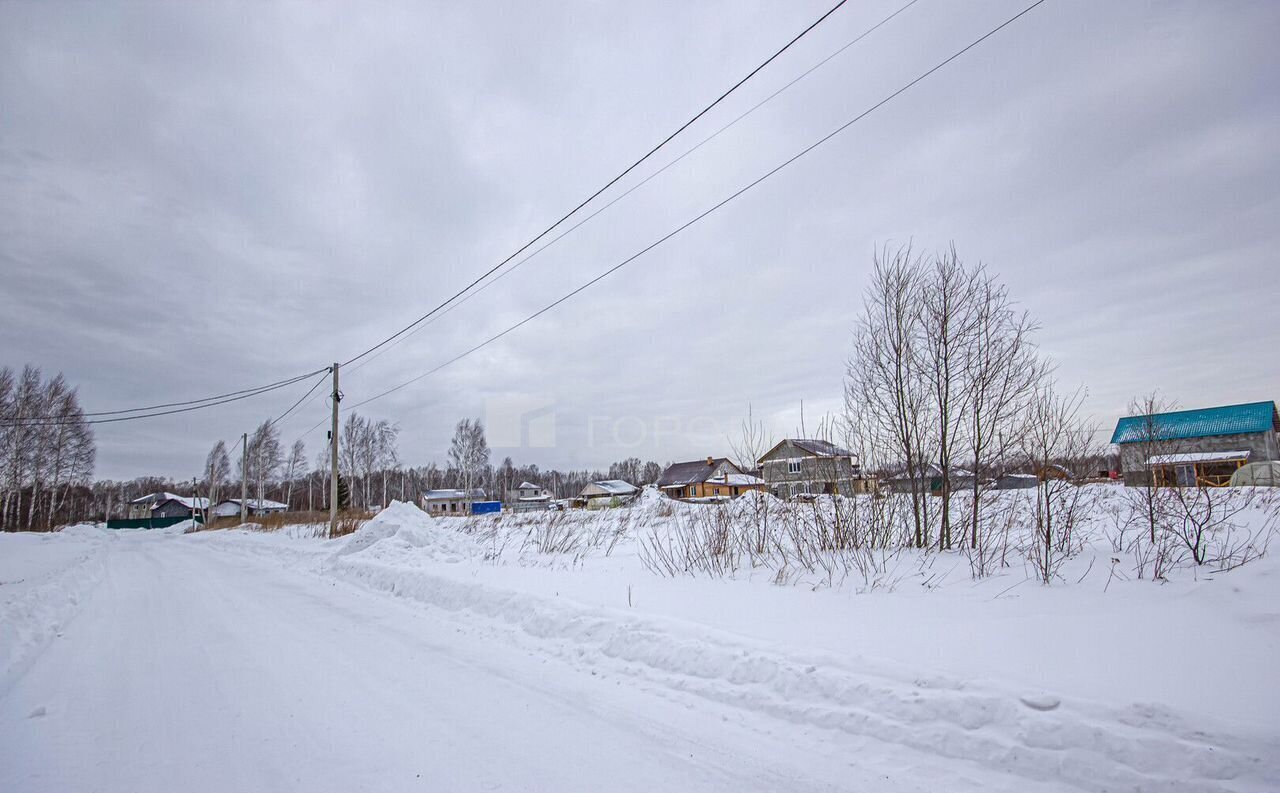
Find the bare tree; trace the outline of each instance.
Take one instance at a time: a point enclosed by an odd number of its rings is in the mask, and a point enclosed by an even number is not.
[[[260,502],[265,499],[265,486],[279,471],[282,461],[282,454],[278,430],[269,419],[259,425],[248,441],[248,457],[249,471],[241,473],[248,476],[248,481],[253,482],[255,486],[255,498]]]
[[[1130,402],[1129,413],[1138,419],[1132,430],[1136,437],[1123,439],[1122,450],[1122,469],[1140,471],[1142,481],[1126,483],[1137,486],[1126,488],[1126,495],[1138,502],[1151,546],[1156,547],[1159,527],[1173,500],[1172,486],[1177,483],[1160,481],[1157,462],[1164,456],[1177,453],[1179,444],[1158,416],[1176,409],[1175,404],[1160,397],[1159,392],[1153,391]]]
[[[462,419],[456,426],[449,453],[449,458],[453,467],[457,470],[462,488],[469,499],[473,489],[481,479],[488,465],[490,453],[485,436],[483,425],[479,419]]]
[[[972,394],[963,381],[965,366],[975,342],[979,299],[983,277],[982,269],[968,270],[960,260],[952,247],[934,258],[932,267],[921,281],[920,296],[922,336],[922,372],[932,403],[933,430],[936,441],[936,457],[940,475],[940,492],[939,549],[952,548],[951,524],[952,459],[967,423],[961,420],[970,407],[967,403]]]
[[[930,424],[928,384],[922,375],[923,346],[920,297],[924,268],[923,260],[908,245],[891,252],[887,248],[875,253],[872,281],[864,297],[864,312],[855,329],[854,352],[846,367],[845,403],[847,410],[857,411],[859,429],[871,439],[865,444],[887,451],[876,456],[889,458],[900,464],[909,487],[915,543],[920,548],[930,544],[926,473],[932,454],[925,428]]]
[[[1042,582],[1050,584],[1063,562],[1077,552],[1079,539],[1076,531],[1084,506],[1083,490],[1071,481],[1072,473],[1065,466],[1065,462],[1087,458],[1090,445],[1090,435],[1078,413],[1085,393],[1081,388],[1069,395],[1059,395],[1051,381],[1046,380],[1040,384],[1027,408],[1025,429],[1022,434],[1024,455],[1038,477],[1033,517],[1036,535],[1028,550],[1028,557]]]
[[[774,436],[763,421],[754,420],[752,404],[748,404],[748,414],[741,422],[737,437],[728,439],[731,453],[737,466],[745,472],[756,470],[761,457],[775,445]]]
[[[293,444],[288,458],[285,465],[286,492],[284,502],[291,508],[291,501],[295,480],[305,475],[307,471],[307,464],[304,440],[298,438]]]
[[[37,367],[27,365],[17,377],[10,368],[0,369],[0,498],[0,529],[51,529],[59,522],[81,514],[91,506],[91,499],[80,505],[80,511],[69,510],[69,494],[73,488],[87,489],[97,454],[93,435],[79,404],[77,393],[60,373],[46,381]]]
[[[218,440],[207,456],[205,467],[206,487],[209,497],[211,507],[219,504],[222,485],[230,481],[231,475],[231,465],[226,443],[222,440]]]
[[[1001,473],[993,469],[993,463],[1004,460],[1018,445],[1023,412],[1034,396],[1036,384],[1048,377],[1048,365],[1039,362],[1030,337],[1037,327],[1027,313],[1014,311],[1005,286],[983,273],[974,291],[973,332],[963,361],[967,414],[966,442],[973,473],[969,544],[976,549],[986,545],[979,536],[982,509],[981,488],[986,475]]]

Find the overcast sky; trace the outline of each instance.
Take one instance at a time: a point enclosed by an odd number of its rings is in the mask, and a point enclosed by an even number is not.
[[[0,365],[36,364],[77,384],[88,411],[183,400],[258,385],[349,358],[405,324],[504,258],[658,141],[821,14],[831,0],[787,2],[153,3],[0,2]],[[874,248],[911,239],[930,250],[954,241],[963,259],[988,263],[1043,325],[1038,342],[1058,363],[1061,382],[1088,387],[1087,411],[1107,430],[1132,397],[1156,388],[1185,407],[1280,397],[1280,325],[1274,321],[1280,227],[1280,3],[1050,1],[748,194],[558,308],[462,361],[359,410],[400,424],[404,462],[443,461],[454,422],[469,415],[500,424],[527,410],[532,447],[493,450],[544,467],[597,467],[630,455],[666,461],[728,452],[725,437],[751,406],[781,436],[835,408]],[[347,406],[431,369],[619,262],[917,76],[1027,3],[924,0],[496,284],[342,379]],[[183,417],[98,426],[100,478],[198,474],[209,447],[285,410],[310,384]],[[625,183],[633,185],[903,4],[852,1]],[[323,394],[282,423],[287,442],[325,419]],[[324,425],[305,435],[311,459],[324,443]]]

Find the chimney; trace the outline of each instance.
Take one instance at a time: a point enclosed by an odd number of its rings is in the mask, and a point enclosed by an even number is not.
[[[713,457],[709,456],[707,458],[707,465],[710,466],[714,466],[715,464],[715,460]]]

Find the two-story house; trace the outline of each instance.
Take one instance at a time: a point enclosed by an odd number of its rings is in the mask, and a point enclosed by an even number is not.
[[[763,455],[758,461],[763,479],[769,491],[780,498],[827,494],[852,495],[871,490],[872,480],[864,476],[856,455],[825,440],[807,439],[784,439]]]
[[[1236,470],[1248,463],[1280,460],[1280,417],[1274,401],[1252,403],[1125,417],[1118,421],[1110,443],[1119,446],[1123,478],[1127,486],[1145,486],[1153,481],[1160,486],[1220,486],[1228,484]]]

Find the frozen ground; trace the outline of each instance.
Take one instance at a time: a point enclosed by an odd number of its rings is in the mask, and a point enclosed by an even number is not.
[[[548,554],[515,540],[529,525],[430,519],[408,505],[394,505],[349,539],[309,539],[306,532],[109,533],[82,527],[55,535],[0,535],[0,791],[319,790],[1026,790],[1262,791],[1280,789],[1280,695],[1272,677],[1280,648],[1280,567],[1271,556],[1214,577],[1183,575],[1166,584],[1113,580],[1089,571],[1080,583],[1044,588],[1018,570],[974,585],[965,570],[904,574],[893,590],[857,594],[854,587],[778,586],[770,575],[743,573],[730,580],[656,577],[640,562],[634,525],[613,540]],[[594,531],[616,533],[622,511],[589,518]]]

